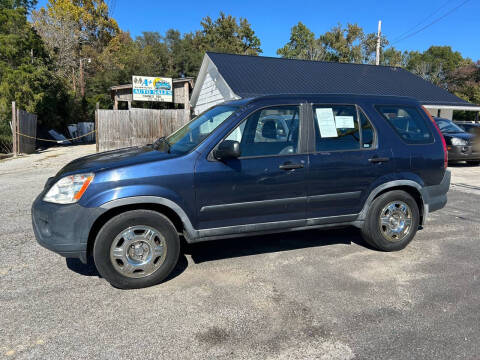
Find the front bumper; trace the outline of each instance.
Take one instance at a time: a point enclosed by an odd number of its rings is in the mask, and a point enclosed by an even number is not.
[[[65,257],[72,258],[78,258],[85,263],[87,262],[87,248],[89,232],[96,219],[107,210],[100,208],[86,208],[77,204],[68,204],[66,205],[43,202],[43,193],[37,197],[32,206],[32,222],[33,228],[37,241],[40,245]]]
[[[424,218],[426,218],[427,213],[442,209],[446,205],[447,201],[447,193],[450,186],[451,174],[449,170],[446,170],[443,178],[440,184],[431,186],[425,186],[422,190],[422,196],[425,208],[425,214]]]
[[[480,160],[480,153],[477,148],[475,148],[471,145],[458,146],[450,145],[448,147],[448,159],[449,161],[453,161]]]

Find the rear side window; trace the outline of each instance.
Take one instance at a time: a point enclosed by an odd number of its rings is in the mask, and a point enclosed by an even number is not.
[[[313,108],[316,144],[316,152],[327,151],[337,151],[360,150],[361,148],[368,149],[374,147],[375,135],[373,127],[362,111],[357,112],[357,108],[353,105],[314,105]],[[357,118],[359,113],[360,119]]]
[[[425,121],[416,107],[410,106],[393,105],[393,106],[380,105],[375,107],[391,125],[407,144],[425,144],[433,142],[433,137]]]

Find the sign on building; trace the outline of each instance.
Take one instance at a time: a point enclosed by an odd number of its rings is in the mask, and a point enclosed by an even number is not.
[[[132,78],[133,90],[133,100],[142,101],[173,102],[173,95],[172,78],[159,77],[155,77],[135,76],[135,74]]]

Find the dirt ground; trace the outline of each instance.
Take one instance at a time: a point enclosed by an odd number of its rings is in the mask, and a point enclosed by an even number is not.
[[[479,359],[480,348],[480,166],[452,165],[452,184],[446,208],[432,214],[427,224],[404,251],[382,254],[367,247],[355,229],[297,232],[211,242],[187,247],[170,281],[147,289],[127,291],[115,289],[99,276],[94,266],[63,258],[36,244],[31,226],[30,207],[46,180],[72,159],[95,152],[94,145],[50,149],[38,154],[0,161],[0,307],[2,311],[0,330],[0,358],[31,359],[153,359],[383,359]]]

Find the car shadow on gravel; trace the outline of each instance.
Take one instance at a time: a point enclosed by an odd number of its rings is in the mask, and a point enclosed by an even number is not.
[[[78,274],[85,276],[94,276],[102,278],[97,269],[93,260],[93,258],[89,258],[87,264],[83,264],[79,259],[73,258],[66,258],[66,264],[69,269]],[[178,262],[175,268],[165,281],[170,280],[178,276],[185,271],[188,265],[188,261],[183,253],[181,254]]]
[[[307,248],[314,247],[327,246],[337,244],[344,244],[348,245],[354,243],[367,248],[372,249],[362,238],[358,229],[352,227],[339,229],[295,231],[291,232],[218,240],[194,244],[188,244],[182,241],[182,252],[176,267],[165,281],[171,280],[184,272],[188,265],[188,261],[184,254],[191,255],[192,260],[196,263],[267,253],[272,253]],[[88,263],[84,264],[78,259],[70,258],[66,258],[66,264],[69,269],[83,276],[92,276],[101,277],[94,263],[93,258],[89,258]]]
[[[185,244],[184,249],[185,253],[191,255],[192,259],[195,263],[238,257],[308,248],[312,247],[327,246],[337,244],[349,244],[354,243],[367,248],[372,249],[362,238],[358,229],[350,227],[341,229],[329,230],[317,230],[297,231],[248,237],[241,237],[229,239],[211,241],[203,243],[193,244]]]

